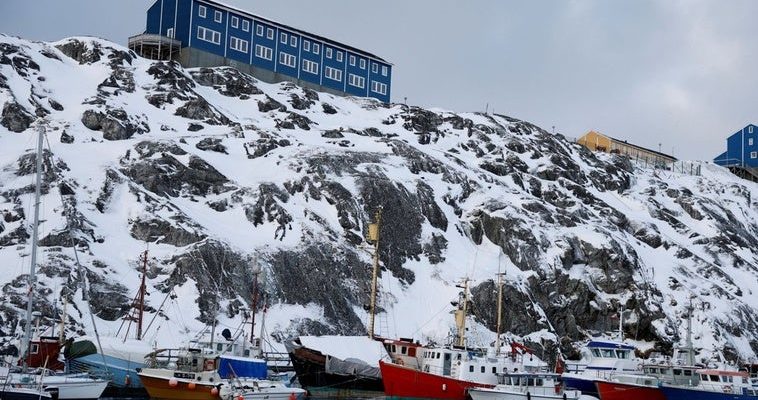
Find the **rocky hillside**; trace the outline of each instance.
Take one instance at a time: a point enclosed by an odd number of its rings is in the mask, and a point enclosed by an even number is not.
[[[266,329],[274,341],[294,334],[365,333],[371,254],[364,237],[375,210],[382,209],[380,333],[444,342],[453,323],[449,303],[458,293],[455,283],[465,277],[472,278],[473,310],[470,340],[484,344],[493,340],[496,321],[496,272],[506,272],[504,323],[509,335],[573,353],[586,338],[615,332],[622,306],[624,335],[643,349],[667,349],[683,340],[685,311],[691,301],[695,309],[695,340],[703,356],[754,357],[758,351],[758,221],[757,185],[735,178],[720,168],[704,165],[702,177],[643,169],[623,158],[596,154],[527,122],[506,116],[448,112],[318,93],[287,83],[269,85],[230,68],[184,69],[176,64],[144,60],[119,45],[91,38],[71,38],[55,43],[39,43],[0,35],[0,186],[1,332],[9,337],[22,331],[30,246],[36,127],[44,118],[48,128],[44,164],[39,287],[34,291],[43,326],[52,324],[60,316],[59,298],[69,297],[68,328],[71,332],[91,333],[79,282],[86,277],[101,333],[114,335],[139,283],[139,254],[149,248],[149,319],[154,317],[167,292],[172,294],[147,336],[166,345],[185,339],[215,317],[225,326],[237,326],[249,311],[253,267],[259,268],[267,306]],[[84,272],[77,273],[73,247],[77,249]]]

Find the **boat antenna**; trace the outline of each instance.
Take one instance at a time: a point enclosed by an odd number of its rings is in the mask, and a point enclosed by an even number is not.
[[[146,284],[146,280],[148,257],[148,250],[146,249],[142,255],[142,274],[141,283],[138,296],[138,306],[137,327],[136,340],[142,340],[143,329],[142,331],[144,310],[145,306]]]
[[[501,340],[501,333],[502,311],[502,295],[503,281],[502,279],[505,274],[504,272],[498,272],[497,277],[498,279],[497,284],[498,288],[497,315],[497,325],[496,332],[497,334],[495,350],[495,354],[498,355],[500,354]]]
[[[33,305],[33,300],[36,284],[36,273],[37,257],[39,214],[40,202],[42,166],[42,158],[43,140],[46,129],[46,122],[43,118],[38,125],[38,138],[36,158],[36,172],[34,208],[31,261],[30,272],[28,280],[28,294],[26,316],[25,336],[22,348],[23,354],[23,368],[26,372],[28,362],[27,358],[29,355],[29,349],[31,341],[31,332],[32,328],[31,324]]]
[[[379,249],[380,239],[379,235],[381,224],[382,208],[380,207],[375,214],[373,223],[369,224],[367,241],[372,242],[374,246],[373,263],[370,304],[369,309],[369,318],[368,335],[370,339],[374,339],[375,336],[374,331],[376,308],[377,286],[379,263]]]

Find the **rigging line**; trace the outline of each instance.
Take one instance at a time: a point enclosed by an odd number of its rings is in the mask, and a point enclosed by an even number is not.
[[[85,302],[87,306],[91,321],[98,345],[102,360],[104,366],[108,369],[108,365],[104,355],[101,342],[94,315],[92,311],[91,306],[87,292],[87,280],[86,273],[83,273],[78,253],[74,239],[74,235],[70,231],[70,225],[69,221],[70,217],[69,213],[64,206],[63,211],[66,216],[66,226],[74,254],[78,272],[82,285],[82,291]],[[53,152],[46,132],[43,136],[52,157]],[[62,192],[58,190],[61,199],[61,203],[64,204],[64,198]],[[51,167],[55,169],[55,164],[51,162]]]
[[[421,329],[431,322],[433,320],[444,311],[448,308],[447,303],[446,305],[425,322],[414,331],[411,336],[415,336],[415,334],[419,333]]]

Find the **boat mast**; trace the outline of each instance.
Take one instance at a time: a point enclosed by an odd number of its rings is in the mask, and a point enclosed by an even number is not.
[[[502,288],[503,284],[502,279],[504,273],[497,273],[498,281],[498,290],[497,313],[497,329],[496,334],[497,332],[496,345],[496,350],[495,354],[498,355],[500,354],[501,340],[501,336],[500,338],[501,333],[502,309]]]
[[[465,345],[465,326],[468,307],[468,287],[469,279],[465,277],[462,284],[457,284],[456,287],[464,289],[461,295],[462,299],[462,307],[460,301],[457,303],[458,309],[454,312],[457,329],[457,337],[458,341],[457,346],[464,347]]]
[[[692,342],[692,315],[693,309],[691,299],[690,303],[687,309],[687,330],[686,343],[688,355],[687,357],[688,365],[690,366],[694,365],[694,350]]]
[[[39,214],[41,191],[42,157],[43,140],[45,133],[45,122],[38,124],[38,140],[36,158],[36,175],[35,190],[34,215],[32,241],[32,248],[30,272],[28,280],[29,285],[26,315],[26,324],[25,335],[22,349],[24,356],[23,366],[25,370],[27,366],[26,358],[29,354],[29,349],[31,341],[31,333],[32,329],[31,324],[33,304],[33,299],[36,283],[37,248],[38,244],[38,236]]]
[[[624,338],[623,327],[623,310],[624,312],[623,303],[618,306],[620,307],[619,316],[619,341],[623,343]]]
[[[374,243],[373,266],[371,292],[369,311],[369,317],[368,336],[372,339],[375,337],[374,332],[376,306],[377,286],[379,263],[379,235],[381,220],[381,208],[375,212],[375,219],[374,223],[369,224],[368,231],[368,241]]]
[[[141,341],[142,337],[142,330],[144,310],[144,305],[146,293],[146,279],[148,256],[148,250],[145,250],[143,254],[143,259],[141,284],[138,296],[138,305],[137,328],[136,339]]]
[[[252,289],[251,310],[251,328],[250,341],[252,346],[255,347],[255,319],[257,306],[258,296],[258,275],[260,272],[259,268],[253,267],[253,285]]]

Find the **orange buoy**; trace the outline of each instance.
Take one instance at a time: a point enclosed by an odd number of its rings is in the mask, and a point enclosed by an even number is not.
[[[189,382],[187,386],[188,386],[188,389],[193,390],[197,387],[196,386],[195,382]]]
[[[213,387],[211,390],[211,394],[215,396],[218,395],[219,392],[217,387]]]
[[[168,381],[168,383],[170,387],[176,387],[178,385],[178,381],[176,379],[172,378]]]
[[[289,400],[296,400],[297,398],[297,397],[294,392],[289,394]]]

